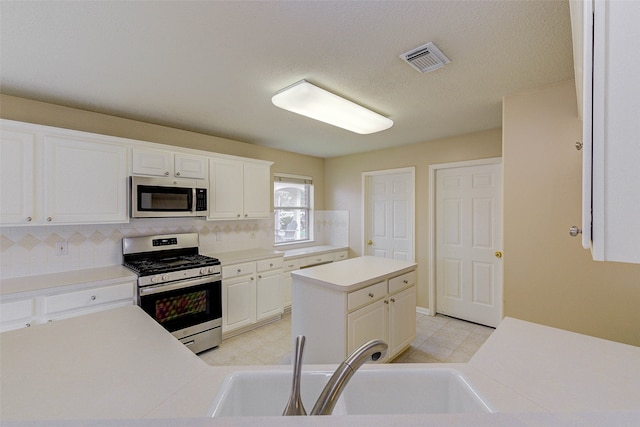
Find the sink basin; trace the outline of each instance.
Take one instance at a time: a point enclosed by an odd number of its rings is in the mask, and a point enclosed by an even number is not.
[[[492,412],[491,407],[461,372],[450,368],[382,369],[362,370],[356,373],[344,390],[333,411],[333,415],[458,413]],[[229,416],[280,416],[288,400],[291,387],[292,374],[291,370],[270,370],[266,371],[239,371],[226,377],[211,407],[209,415],[216,417]],[[302,399],[306,409],[310,412],[318,396],[333,372],[326,371],[307,371],[302,374],[301,387]]]

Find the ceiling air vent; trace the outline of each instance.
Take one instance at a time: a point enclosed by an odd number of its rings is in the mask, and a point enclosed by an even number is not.
[[[422,73],[433,71],[442,67],[451,61],[431,42],[405,53],[401,54],[400,58],[407,62],[414,68]]]

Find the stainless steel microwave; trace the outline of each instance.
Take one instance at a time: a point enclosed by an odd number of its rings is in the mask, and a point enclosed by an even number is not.
[[[131,218],[185,217],[208,216],[208,188],[196,180],[184,179],[130,176],[131,188]]]

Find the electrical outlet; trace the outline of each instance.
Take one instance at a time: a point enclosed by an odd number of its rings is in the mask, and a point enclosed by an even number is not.
[[[222,241],[223,239],[223,235],[225,234],[221,231],[217,231],[219,232],[216,232],[216,241]]]
[[[64,241],[60,241],[56,242],[55,252],[57,256],[62,255],[68,255],[68,243],[65,239]]]

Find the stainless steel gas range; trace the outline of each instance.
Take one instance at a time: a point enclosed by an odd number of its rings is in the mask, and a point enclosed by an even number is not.
[[[222,327],[221,267],[218,259],[199,254],[199,238],[197,233],[177,234],[124,238],[122,243],[123,247],[123,265],[138,274],[138,303],[141,308],[195,353],[215,347],[221,343]]]

